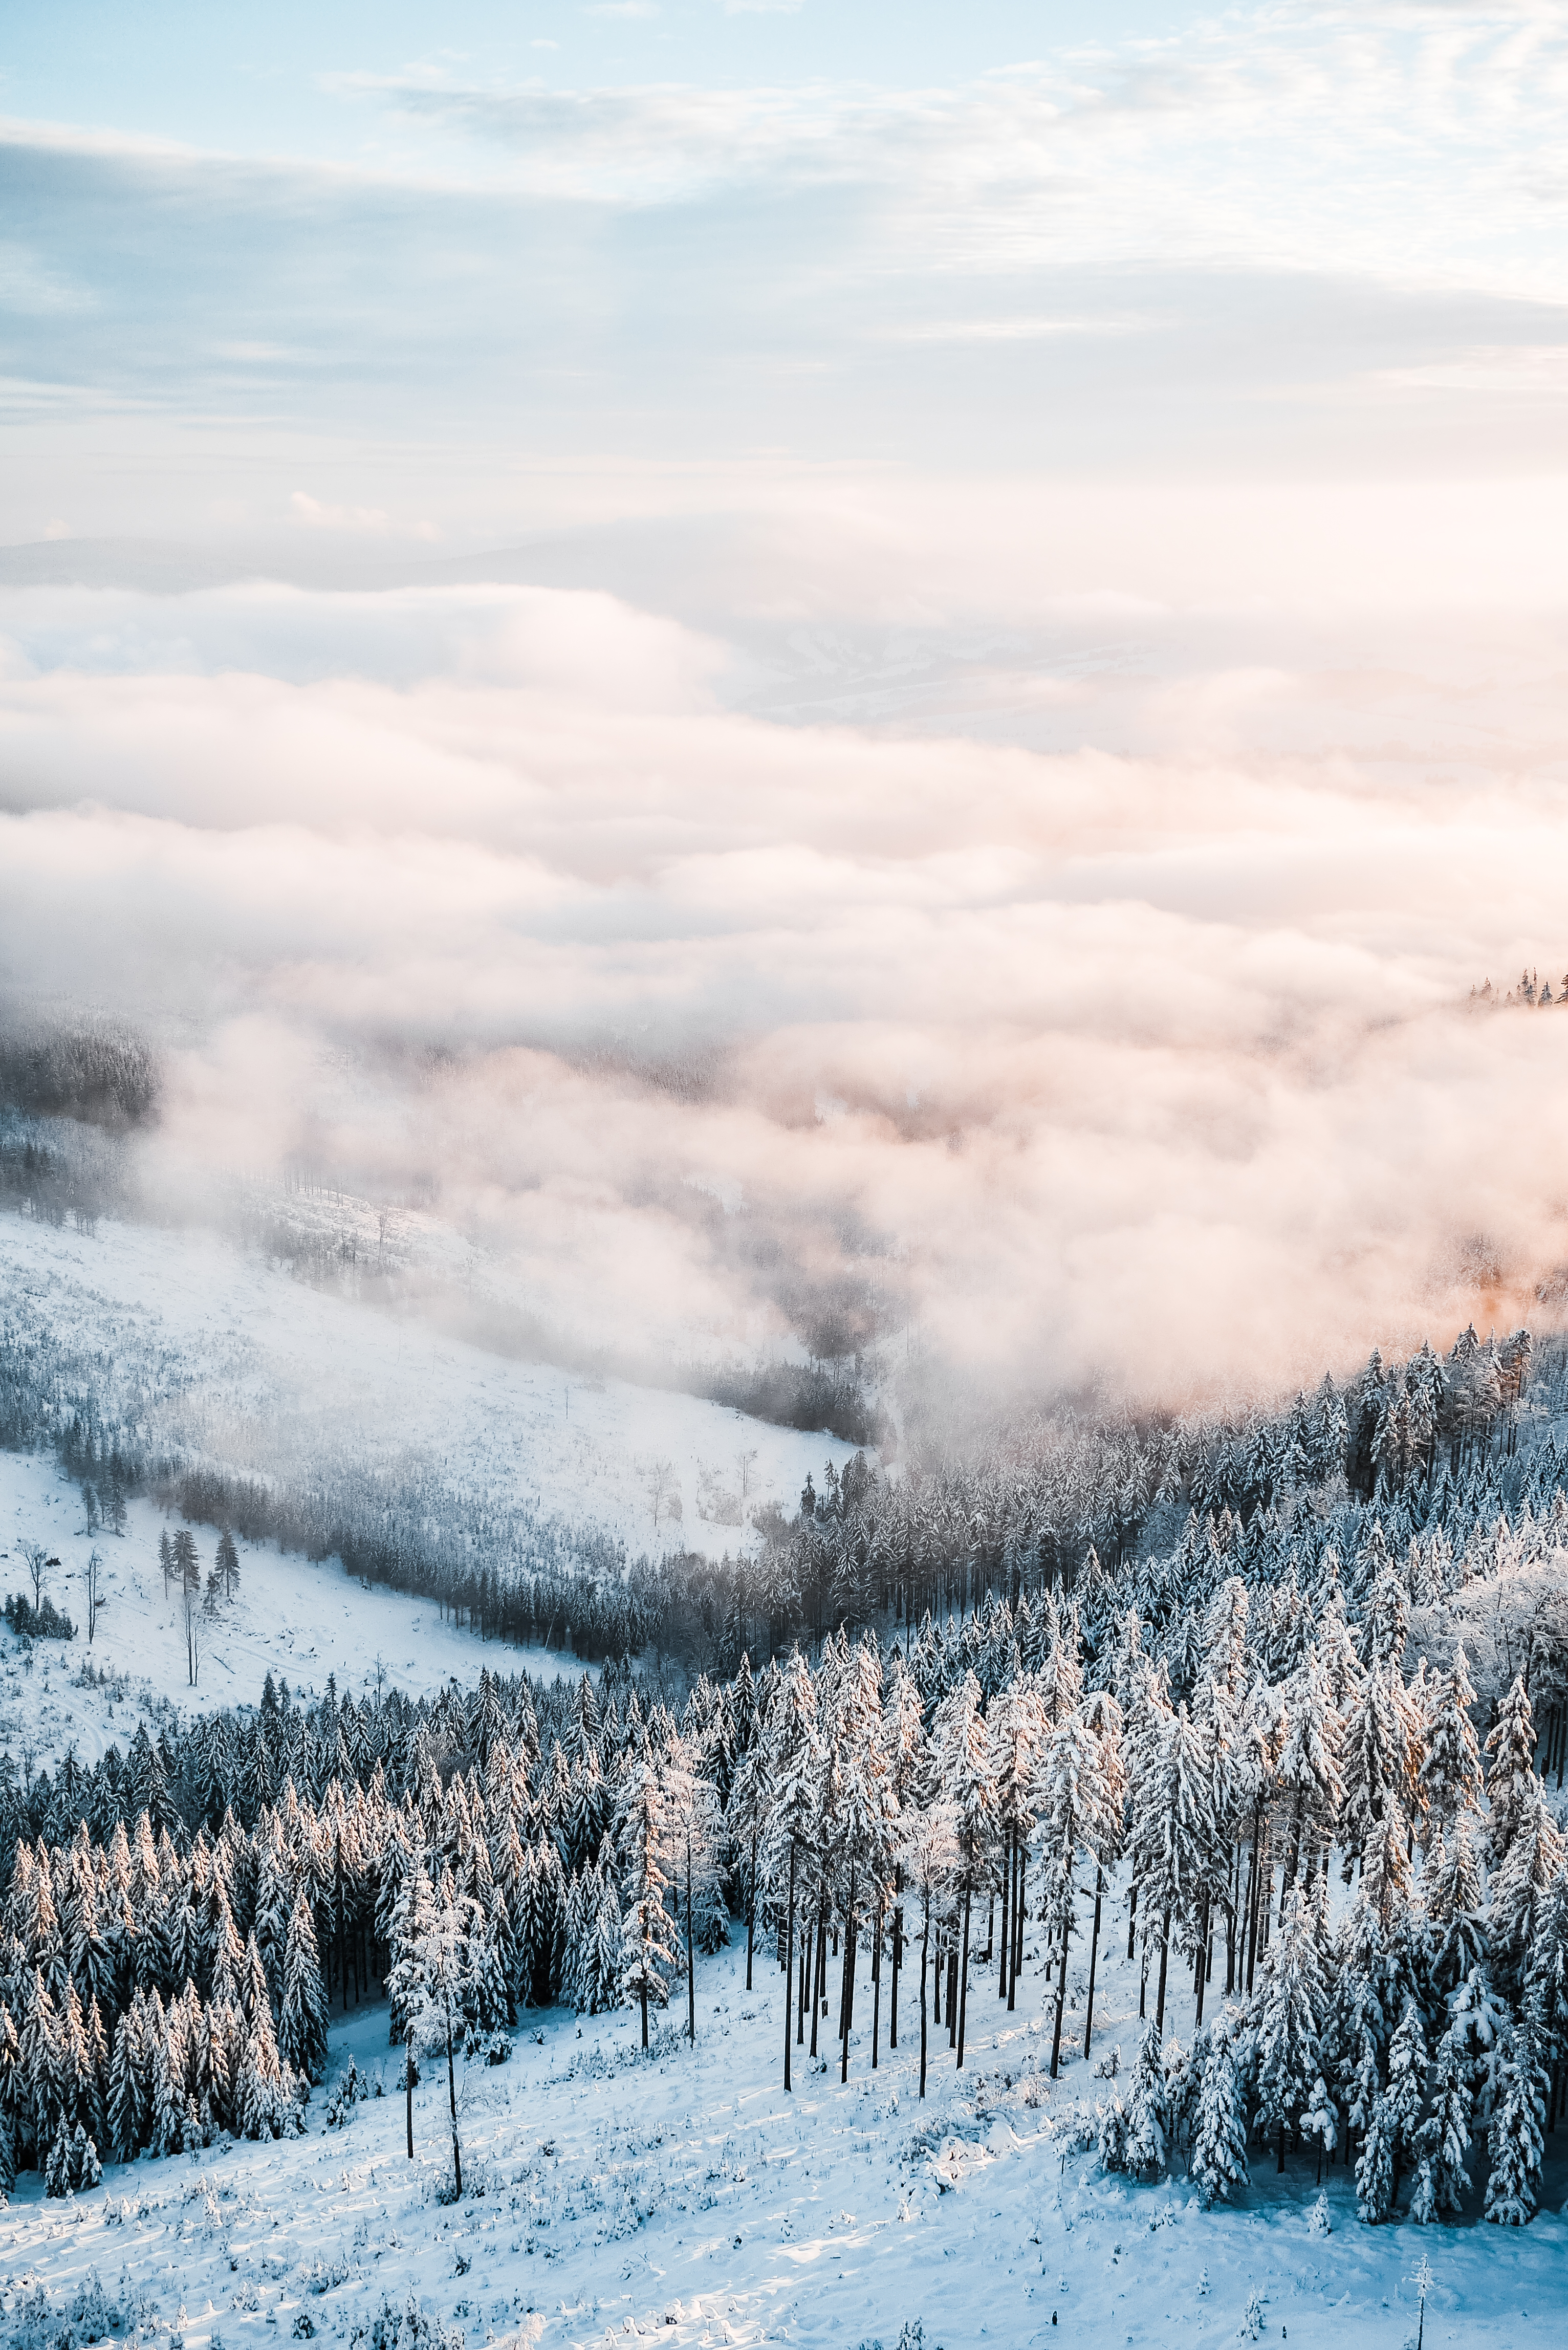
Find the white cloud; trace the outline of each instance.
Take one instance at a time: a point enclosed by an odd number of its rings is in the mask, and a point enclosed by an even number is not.
[[[1252,509],[1273,599],[1151,598],[1179,536],[1167,512],[1119,549],[1107,509],[1080,526],[1127,598],[1035,606],[993,577],[993,606],[1054,644],[1064,748],[763,721],[723,704],[728,672],[714,644],[606,598],[494,587],[345,596],[254,587],[177,598],[32,590],[0,608],[0,924],[10,985],[111,1001],[179,1039],[160,1180],[275,1161],[300,1142],[377,1191],[438,1171],[444,1207],[545,1320],[647,1359],[850,1320],[919,1336],[940,1357],[1038,1381],[1112,1373],[1146,1390],[1303,1372],[1468,1317],[1520,1318],[1539,1279],[1568,1261],[1568,1014],[1466,1016],[1470,981],[1568,960],[1568,728],[1554,693],[1556,607],[1489,608],[1483,566],[1452,613],[1389,597],[1337,618],[1331,565],[1353,559],[1330,507],[1314,569],[1304,498],[1295,538]],[[906,536],[900,565],[911,595],[965,594],[960,548]],[[1087,659],[1116,618],[1143,639],[1138,663]],[[1082,576],[1069,513],[1052,561]],[[864,610],[867,582],[829,564],[840,594]],[[988,661],[1037,658],[992,634]],[[1389,534],[1388,510],[1362,518],[1368,546]]]

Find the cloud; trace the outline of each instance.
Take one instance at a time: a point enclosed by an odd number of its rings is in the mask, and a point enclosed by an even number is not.
[[[175,597],[40,589],[0,598],[0,927],[9,990],[113,1004],[165,1036],[172,1079],[148,1178],[174,1197],[303,1152],[372,1196],[434,1198],[516,1313],[634,1364],[775,1344],[867,1343],[1032,1390],[1099,1377],[1143,1396],[1294,1378],[1469,1318],[1518,1320],[1568,1254],[1568,1012],[1470,1014],[1469,983],[1568,959],[1564,754],[1552,607],[1490,608],[1483,568],[1464,609],[1389,597],[1337,617],[1310,564],[1304,500],[1294,547],[1264,535],[1276,605],[1156,597],[1166,523],[1102,558],[1127,598],[1027,602],[1002,582],[1012,634],[980,649],[992,680],[1051,654],[1065,748],[898,724],[783,724],[734,704],[735,657],[711,639],[604,596],[496,586],[340,595],[255,586]],[[905,588],[930,598],[961,569],[953,539],[910,556]],[[1116,610],[1143,651],[1096,676],[1091,650]],[[848,575],[838,592],[864,612],[867,579]]]

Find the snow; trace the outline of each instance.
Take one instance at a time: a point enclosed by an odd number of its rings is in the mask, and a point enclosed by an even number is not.
[[[1362,2227],[1343,2166],[1324,2172],[1332,2233],[1315,2231],[1314,2170],[1294,2162],[1282,2180],[1261,2152],[1244,2204],[1203,2214],[1183,2179],[1151,2189],[1100,2176],[1091,2158],[1063,2152],[1067,2106],[1096,2085],[1079,2054],[1049,2084],[1050,2012],[1043,1958],[1028,1970],[1012,2018],[1000,2008],[991,1970],[975,1969],[965,2070],[956,2074],[945,2031],[932,2033],[929,2095],[918,2101],[918,1961],[900,1986],[901,2047],[868,2072],[869,1989],[862,1965],[849,2085],[799,2062],[793,2097],[781,2089],[783,1978],[761,1951],[749,1994],[743,1946],[699,1962],[697,2047],[684,2043],[681,1987],[644,2057],[634,2011],[580,2020],[560,2011],[525,2020],[505,2066],[469,2068],[460,2088],[465,2179],[484,2190],[444,2205],[436,2191],[449,2170],[444,2069],[431,2066],[415,2097],[416,2163],[410,2165],[383,2005],[336,2024],[329,2083],[350,2055],[389,2090],[327,2133],[317,2091],[306,2138],[282,2145],[234,2145],[106,2171],[102,2187],[70,2202],[48,2202],[30,2173],[0,2219],[0,2273],[14,2324],[20,2287],[41,2282],[58,2307],[95,2269],[111,2297],[142,2298],[184,2350],[229,2350],[301,2336],[300,2314],[323,2341],[347,2341],[383,2303],[414,2297],[473,2345],[894,2345],[918,2319],[925,2350],[979,2350],[980,2345],[1231,2344],[1258,2295],[1262,2337],[1354,2350],[1387,2350],[1415,2337],[1415,2272],[1424,2252],[1432,2265],[1426,2341],[1533,2348],[1562,2312],[1568,2223],[1548,2210],[1527,2229]],[[1137,1969],[1117,1961],[1114,1940],[1103,1951],[1095,2059],[1137,2040]],[[1553,2151],[1546,2180],[1554,2205],[1568,2181]]]
[[[501,1355],[437,1331],[408,1309],[382,1309],[307,1284],[213,1231],[148,1227],[103,1219],[90,1234],[7,1213],[0,1216],[0,1293],[6,1319],[100,1365],[157,1432],[244,1473],[289,1473],[337,1457],[391,1470],[405,1462],[433,1469],[444,1482],[568,1524],[601,1528],[636,1555],[687,1548],[715,1557],[748,1545],[753,1515],[771,1502],[794,1512],[806,1475],[850,1458],[855,1449],[830,1436],[784,1430],[687,1394],[576,1374]]]
[[[331,1671],[339,1690],[360,1695],[378,1684],[415,1696],[440,1689],[452,1677],[471,1686],[483,1663],[546,1677],[582,1670],[576,1658],[548,1650],[487,1644],[440,1615],[435,1602],[356,1583],[335,1558],[314,1564],[266,1545],[240,1544],[239,1592],[202,1624],[197,1687],[190,1688],[178,1595],[165,1596],[156,1545],[169,1522],[150,1503],[131,1502],[125,1535],[88,1534],[78,1491],[58,1473],[53,1457],[0,1452],[0,1592],[32,1591],[19,1545],[36,1540],[62,1563],[47,1579],[45,1592],[77,1625],[75,1640],[26,1644],[0,1627],[0,1748],[50,1767],[72,1744],[84,1765],[96,1762],[112,1742],[124,1749],[153,1699],[167,1700],[186,1718],[214,1707],[256,1703],[268,1670],[306,1696],[319,1696]],[[89,1648],[82,1570],[95,1547],[101,1560],[108,1602]],[[216,1542],[211,1529],[195,1530],[204,1581]]]

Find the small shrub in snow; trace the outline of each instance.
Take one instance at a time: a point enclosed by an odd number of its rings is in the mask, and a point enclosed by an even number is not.
[[[68,2134],[63,2121],[48,2158],[46,2173],[46,2193],[52,2198],[60,2198],[98,2186],[101,2179],[101,2165],[94,2141],[85,2134],[79,2122]]]
[[[1250,2296],[1247,2308],[1238,2330],[1238,2339],[1257,2341],[1262,2337],[1264,2324],[1264,2306],[1265,2297],[1255,2293]]]
[[[68,2307],[55,2307],[42,2283],[19,2300],[12,2312],[7,2340],[9,2350],[82,2350],[127,2333],[146,2322],[151,2313],[145,2302],[134,2302],[127,2292],[123,2271],[119,2296],[110,2298],[95,2270],[78,2287]]]
[[[355,2325],[348,2335],[349,2350],[466,2350],[462,2329],[442,2327],[410,2294],[401,2309],[389,2298],[384,2298],[379,2311],[365,2322]]]
[[[324,2119],[327,2128],[339,2128],[347,2122],[355,2104],[368,2096],[371,2092],[351,2056],[348,2066],[333,2087],[325,2108]]]
[[[1310,2234],[1315,2237],[1325,2237],[1332,2232],[1332,2220],[1326,2193],[1320,2193],[1308,2213],[1308,2230]]]

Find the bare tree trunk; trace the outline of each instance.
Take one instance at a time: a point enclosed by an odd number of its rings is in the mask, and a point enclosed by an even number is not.
[[[1065,1998],[1069,1932],[1068,1921],[1064,1918],[1061,1930],[1061,1954],[1055,2010],[1050,2076],[1054,2081],[1058,2075]]]
[[[449,2097],[454,2167],[454,2183],[457,2199],[461,2199],[462,2193],[461,2157],[455,2090],[455,2073],[450,1996],[449,1991],[445,1997],[446,2044],[449,2077]]]
[[[1162,2041],[1169,1940],[1169,1915],[1168,1911],[1162,1921],[1159,1970],[1157,2000],[1156,2025],[1157,2034]]]
[[[695,2034],[694,1951],[692,1875],[691,1846],[687,1842],[686,1894],[689,1996],[689,2038],[694,2046]]]
[[[405,2058],[407,2148],[408,2158],[412,2161],[414,2158],[412,2104],[415,2067],[414,2041],[414,2027],[410,2022]]]
[[[966,1887],[963,1916],[961,1956],[960,1966],[957,2069],[962,2069],[964,2055],[971,1921],[971,1890]]]
[[[876,1914],[872,1971],[873,1991],[873,2029],[871,2068],[875,2071],[878,2066],[881,1983],[882,1907],[879,1899]]]
[[[756,1872],[756,1837],[753,1839],[748,1884],[747,1922],[748,1926],[746,1986],[749,1992],[753,1987],[753,1955],[756,1900],[755,1896]]]
[[[919,2097],[923,2100],[926,2095],[927,2078],[928,2014],[927,1977],[929,1935],[929,1892],[925,1895],[920,1978],[920,2031]]]
[[[1097,1946],[1100,1934],[1104,1880],[1102,1869],[1097,1864],[1090,1965],[1088,1981],[1084,2049],[1085,2061],[1089,2060],[1097,1960]]]
[[[786,1940],[786,1995],[784,2015],[784,2087],[786,2093],[791,2092],[791,2037],[794,2020],[794,1942],[795,1892],[795,1850],[793,1837],[791,1843]]]

